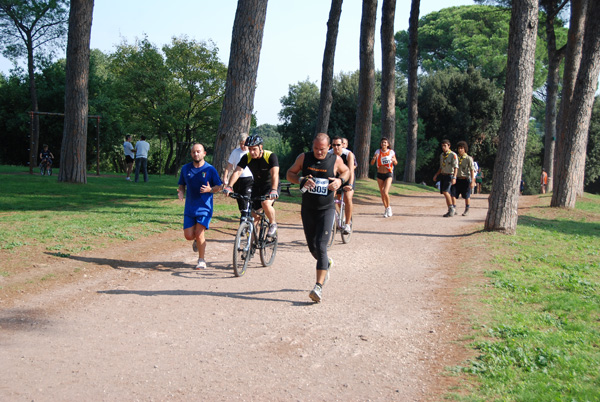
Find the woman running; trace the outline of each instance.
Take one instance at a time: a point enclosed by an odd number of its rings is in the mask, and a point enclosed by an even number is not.
[[[376,150],[374,156],[371,161],[371,165],[377,163],[377,180],[381,195],[384,207],[385,207],[384,218],[391,217],[392,215],[392,210],[390,205],[389,190],[392,184],[393,172],[393,167],[398,164],[394,151],[389,148],[389,140],[383,136],[380,142],[380,149]]]

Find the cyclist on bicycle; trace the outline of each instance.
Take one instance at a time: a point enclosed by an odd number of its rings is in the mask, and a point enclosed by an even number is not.
[[[276,216],[273,204],[278,197],[279,175],[279,165],[277,155],[270,151],[263,149],[263,139],[259,136],[255,135],[247,138],[245,144],[248,148],[248,154],[240,159],[225,189],[226,195],[233,192],[233,187],[246,167],[250,169],[254,179],[251,192],[254,197],[264,195],[270,198],[262,202],[254,201],[253,209],[257,210],[262,207],[271,224],[267,235],[271,237],[275,236],[277,229]]]
[[[354,182],[355,156],[351,151],[344,147],[342,137],[334,137],[332,141],[332,148],[329,152],[341,157],[343,162],[350,169],[350,177],[348,181],[344,183],[342,188],[337,191],[336,196],[337,200],[341,198],[341,191],[345,192],[344,198],[345,210],[344,212],[346,221],[343,230],[347,233],[351,232],[350,222],[351,222],[353,207],[352,198],[354,191]]]
[[[49,150],[49,148],[47,144],[43,144],[43,149],[41,152],[39,158],[40,156],[41,161],[40,166],[45,166],[49,169],[50,168],[52,164],[52,160],[54,159],[54,155]]]
[[[335,212],[334,194],[349,179],[350,171],[341,158],[336,155],[328,153],[330,141],[329,135],[323,133],[318,133],[313,142],[313,150],[299,155],[294,163],[287,172],[287,179],[292,183],[299,183],[301,188],[308,188],[302,195],[301,215],[305,236],[309,250],[317,261],[316,268],[316,284],[308,296],[317,303],[322,300],[322,289],[327,279],[329,270],[333,264],[332,260],[328,258],[327,249],[333,224]]]

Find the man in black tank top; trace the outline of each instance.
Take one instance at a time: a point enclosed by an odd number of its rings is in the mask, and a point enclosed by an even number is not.
[[[313,152],[301,153],[287,172],[287,180],[293,183],[299,183],[303,192],[302,199],[301,214],[305,236],[309,250],[317,261],[316,268],[316,284],[308,296],[317,303],[322,300],[322,289],[329,276],[329,270],[334,263],[327,255],[327,247],[333,225],[335,207],[334,200],[335,192],[349,179],[350,171],[339,156],[329,153],[330,137],[324,133],[318,133],[313,142]]]

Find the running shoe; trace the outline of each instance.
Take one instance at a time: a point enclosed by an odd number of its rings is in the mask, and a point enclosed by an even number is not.
[[[322,286],[318,284],[316,284],[312,291],[309,294],[310,299],[317,303],[320,303],[322,299]]]
[[[346,224],[343,229],[344,233],[346,234],[350,234],[352,232],[352,228],[351,228],[350,224]]]
[[[198,252],[197,244],[196,240],[194,240],[192,246],[194,252]]]
[[[467,216],[469,213],[469,208],[466,208],[462,215],[463,216]]]
[[[197,266],[196,264],[195,270],[199,270],[206,269],[207,266],[205,260],[201,258],[199,258],[198,261]]]
[[[450,209],[449,214],[450,212],[450,217],[452,217],[456,214],[456,210],[454,206],[453,205]]]
[[[274,237],[277,231],[277,225],[276,223],[272,223],[271,225],[270,223],[269,229],[267,235],[267,236],[272,237]]]
[[[388,217],[392,217],[393,215],[391,207],[388,207],[387,209],[387,213]]]
[[[386,218],[388,217],[388,209],[386,208],[384,212],[383,217]]]

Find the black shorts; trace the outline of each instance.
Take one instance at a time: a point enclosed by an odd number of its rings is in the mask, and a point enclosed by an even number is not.
[[[252,188],[251,193],[252,191],[252,197],[256,197],[269,195],[270,192],[272,188],[270,183],[258,183],[254,182]],[[262,208],[262,202],[258,200],[254,200],[253,203],[252,208],[256,210]]]
[[[456,180],[456,184],[452,186],[452,195],[454,198],[458,198],[461,196],[465,199],[469,199],[471,195],[471,184],[469,180],[467,179],[460,179],[460,178]]]
[[[450,194],[452,186],[452,182],[451,175],[440,175],[440,193],[449,192]]]
[[[385,181],[385,180],[389,178],[393,178],[393,174],[390,172],[386,172],[388,173],[377,173],[377,179]]]
[[[125,156],[126,162],[126,164],[131,164],[135,161],[134,160],[131,156],[127,155]]]

